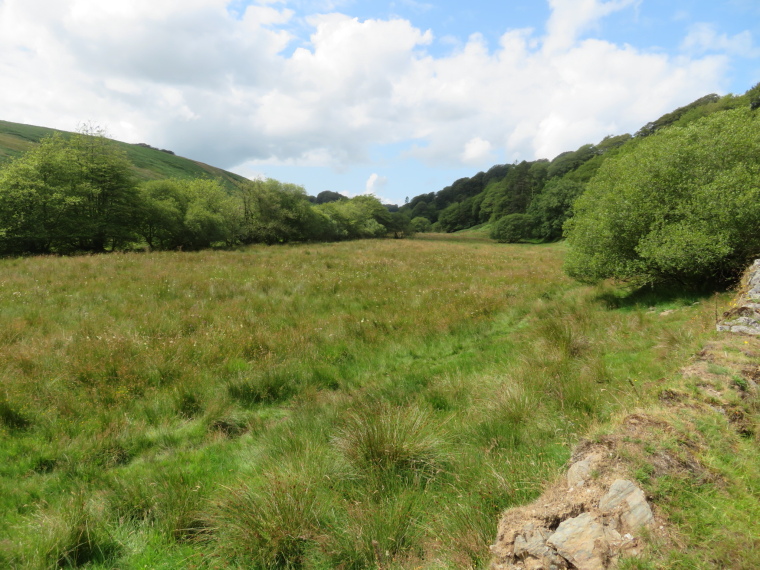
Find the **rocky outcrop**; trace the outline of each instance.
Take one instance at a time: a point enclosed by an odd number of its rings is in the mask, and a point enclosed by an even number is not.
[[[723,479],[700,460],[700,454],[715,445],[699,429],[707,423],[722,427],[727,445],[736,445],[738,441],[756,437],[760,427],[756,405],[760,396],[760,337],[719,336],[708,342],[681,371],[679,378],[658,380],[660,398],[645,410],[638,410],[623,417],[578,444],[569,462],[566,474],[549,485],[534,503],[506,510],[499,524],[496,541],[492,546],[491,570],[611,570],[623,559],[639,559],[663,568],[669,555],[683,546],[678,523],[663,516],[673,504],[667,494],[674,480],[698,487],[708,484],[725,489]],[[760,285],[756,281],[748,291]]]
[[[760,336],[760,259],[757,259],[744,275],[740,292],[731,309],[724,314],[722,319],[717,326],[717,330],[752,335]]]
[[[615,477],[607,468],[612,454],[609,450],[592,449],[572,464],[563,483],[548,492],[535,504],[507,512],[499,525],[497,541],[491,548],[494,555],[492,570],[557,570],[574,568],[580,570],[604,570],[614,565],[621,556],[638,554],[642,532],[654,525],[655,517],[643,491],[632,481]]]

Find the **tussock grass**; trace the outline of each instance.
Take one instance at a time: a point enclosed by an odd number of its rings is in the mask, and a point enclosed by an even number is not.
[[[441,427],[434,425],[429,414],[419,408],[411,407],[394,409],[385,404],[369,401],[348,413],[343,427],[339,428],[334,440],[335,445],[359,474],[398,478],[407,480],[428,479],[444,470],[447,462],[443,432]]]
[[[182,567],[321,568],[474,568],[486,565],[498,517],[503,508],[533,499],[568,459],[570,447],[589,425],[652,397],[658,379],[670,374],[703,337],[714,312],[710,304],[663,302],[677,311],[661,318],[651,295],[644,304],[628,303],[618,289],[580,287],[561,274],[563,245],[499,246],[473,234],[415,239],[247,248],[233,251],[0,259],[0,366],[4,384],[0,407],[0,559],[23,561],[29,568],[57,562],[66,553],[77,564],[97,565]],[[66,502],[73,492],[100,507],[76,509]],[[72,537],[86,527],[86,540]]]
[[[110,526],[104,515],[103,508],[96,498],[89,499],[82,493],[77,493],[53,509],[46,509],[34,515],[25,528],[20,528],[20,535],[34,536],[34,543],[28,550],[11,557],[13,566],[36,568],[46,568],[79,567],[90,564],[105,563],[115,560],[119,553],[119,545],[113,538]]]

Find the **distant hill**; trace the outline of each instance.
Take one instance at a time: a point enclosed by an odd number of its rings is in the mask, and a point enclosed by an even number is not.
[[[200,162],[174,155],[171,151],[158,149],[145,144],[131,144],[115,141],[118,146],[124,150],[133,166],[134,176],[140,180],[151,180],[169,178],[187,178],[208,177],[219,180],[226,186],[231,188],[246,180],[244,177]],[[65,136],[72,133],[48,128],[4,121],[0,121],[0,164],[20,155],[33,147],[43,138],[60,131]]]

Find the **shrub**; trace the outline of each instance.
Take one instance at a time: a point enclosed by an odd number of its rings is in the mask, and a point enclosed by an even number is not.
[[[426,233],[432,231],[432,223],[428,219],[424,217],[419,216],[411,219],[411,225],[414,232],[421,233]]]
[[[654,282],[669,280],[694,284],[734,277],[760,249],[760,167],[756,158],[760,152],[760,118],[750,109],[737,109],[713,114],[686,127],[671,127],[628,146],[617,156],[606,161],[589,184],[588,190],[575,202],[575,215],[565,226],[570,249],[566,264],[567,274],[583,282],[595,282],[608,278]]]
[[[531,216],[524,214],[510,214],[498,220],[491,230],[490,237],[501,243],[516,243],[530,236],[533,224]]]

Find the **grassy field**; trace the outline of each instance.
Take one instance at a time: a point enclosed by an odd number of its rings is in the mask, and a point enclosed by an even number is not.
[[[613,288],[579,286],[561,273],[564,245],[499,245],[477,235],[428,236],[412,240],[383,240],[216,251],[9,259],[0,261],[0,568],[49,568],[80,565],[90,568],[484,568],[501,510],[534,499],[567,461],[572,445],[592,427],[629,408],[645,405],[712,331],[718,298],[637,294]]]
[[[205,164],[167,153],[156,149],[115,141],[116,146],[125,152],[133,167],[133,174],[139,180],[155,180],[167,178],[189,178],[208,177],[220,180],[226,187],[235,188],[235,183],[242,182],[244,178],[230,172]],[[32,148],[43,138],[62,131],[46,128],[4,121],[0,121],[0,166],[5,162],[21,155]]]

